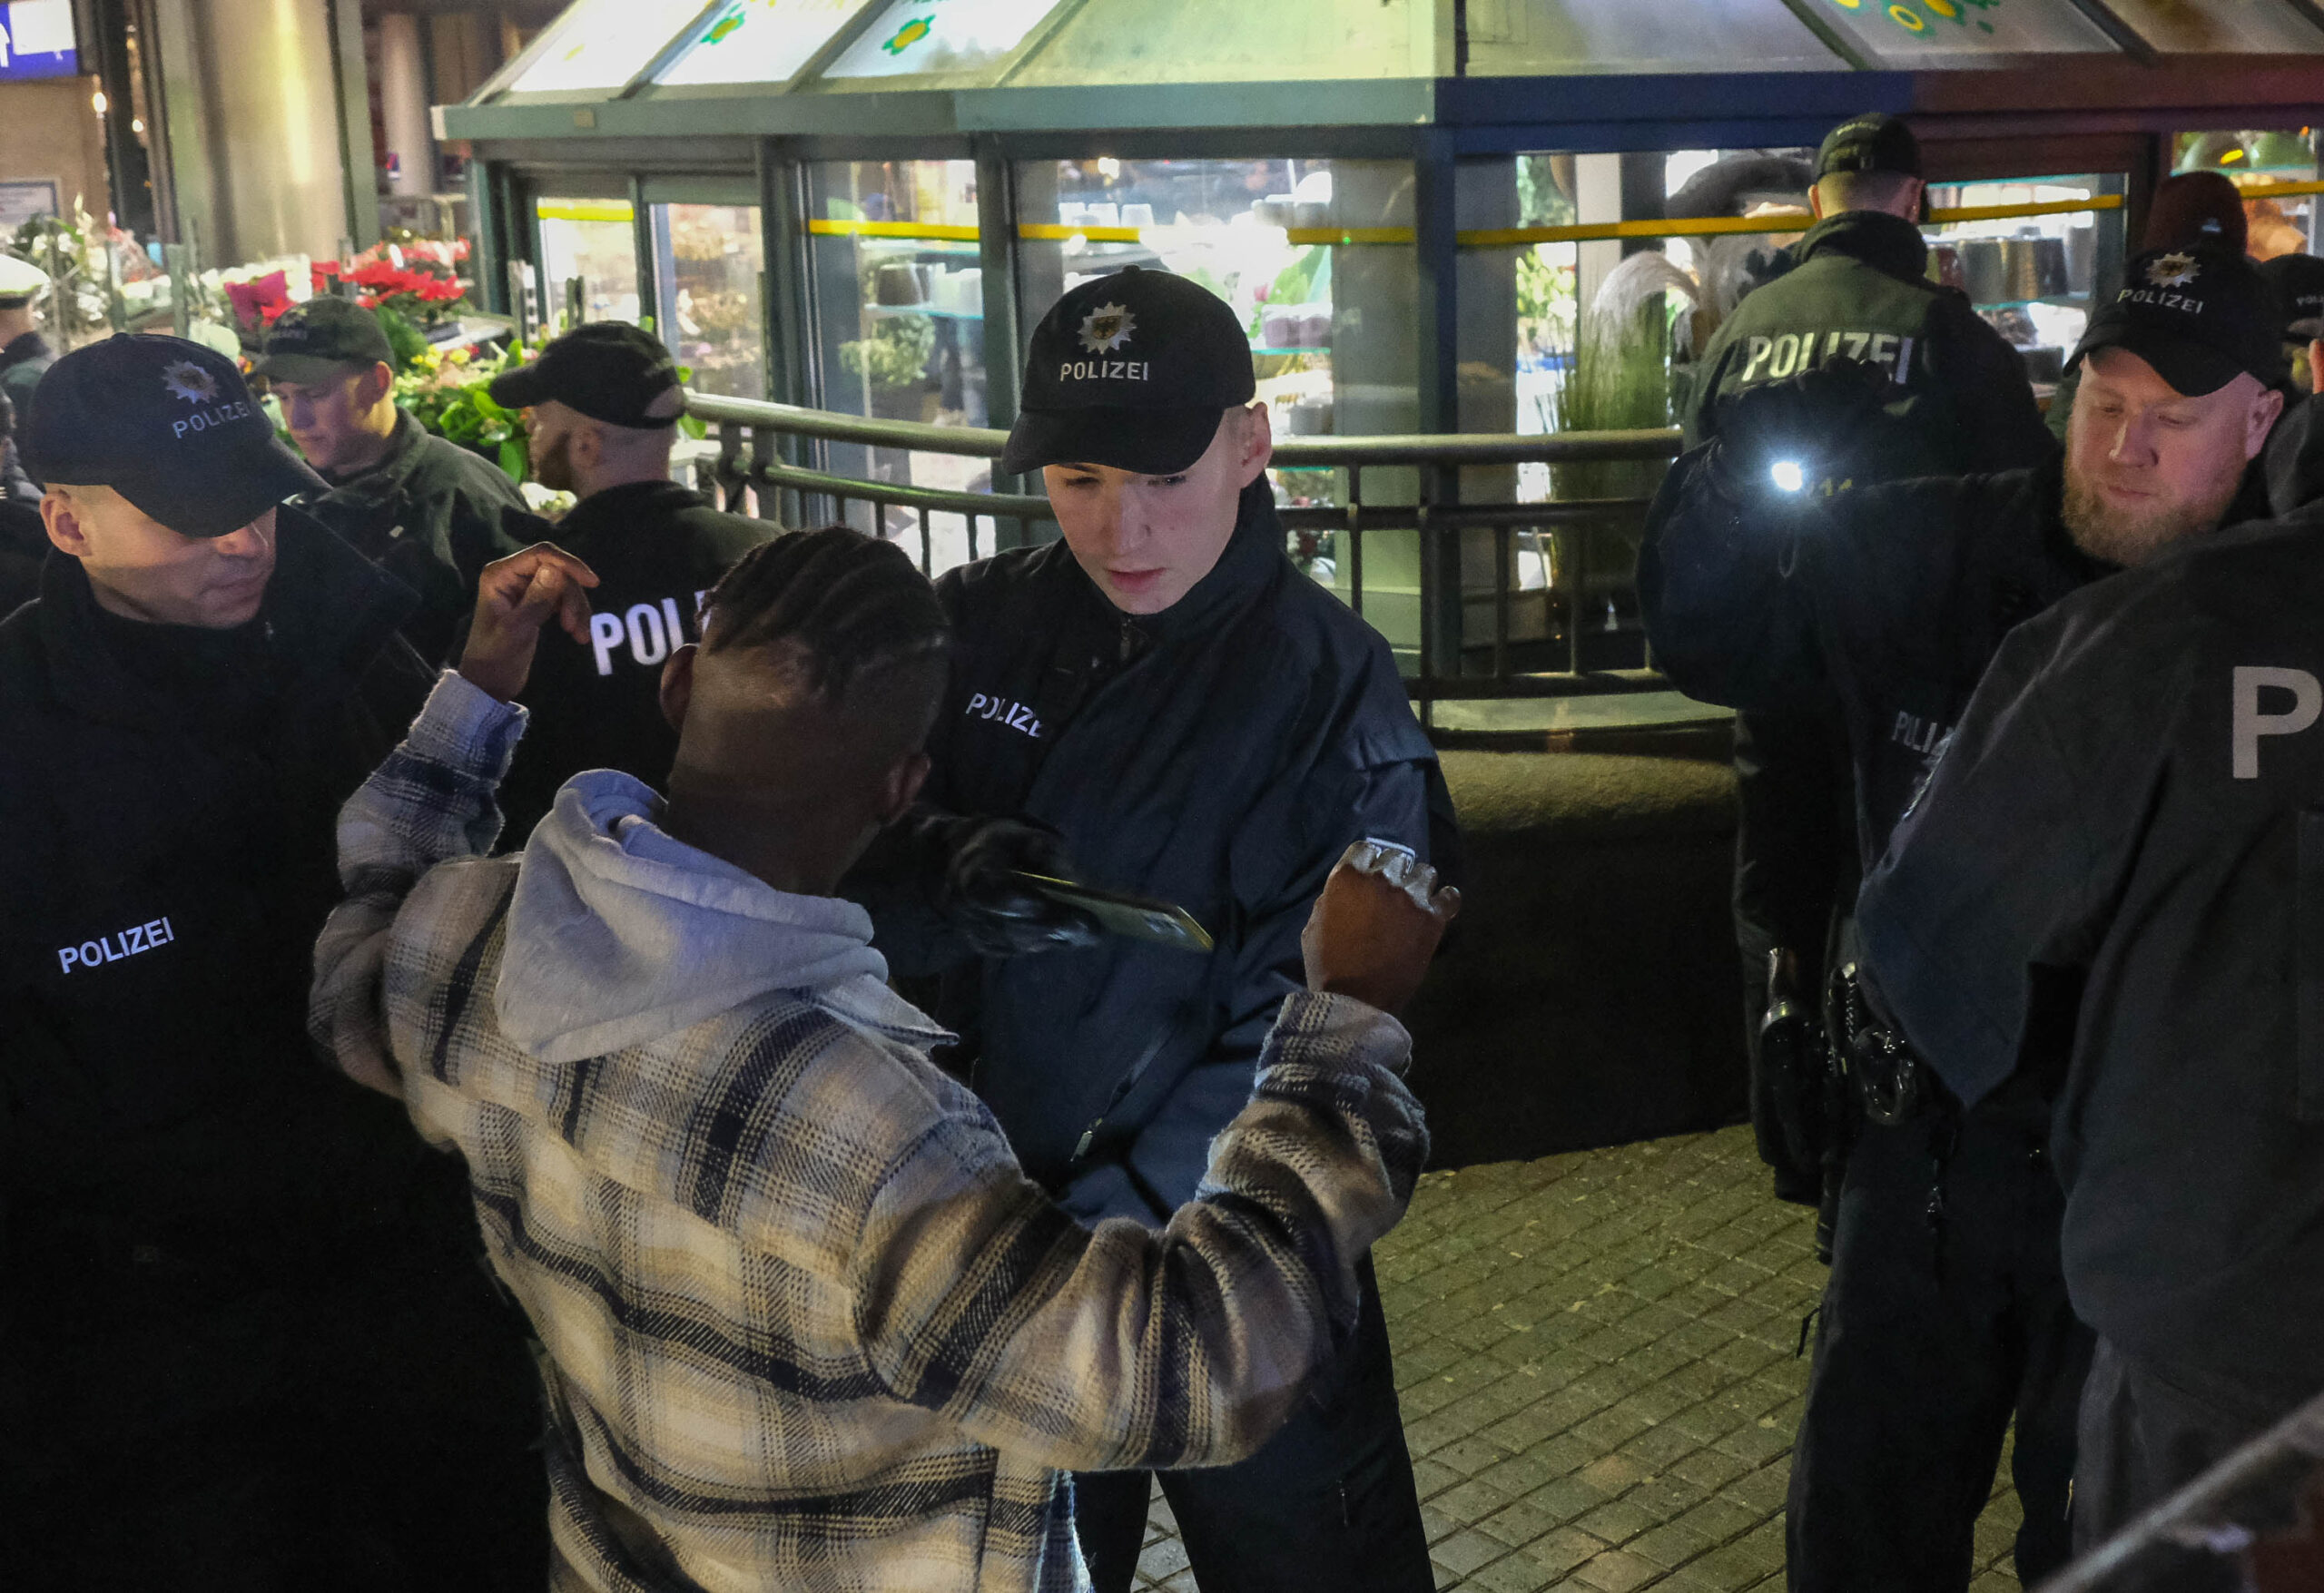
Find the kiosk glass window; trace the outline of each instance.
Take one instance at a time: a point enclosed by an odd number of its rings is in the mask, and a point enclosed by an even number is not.
[[[1056,6],[1059,0],[893,0],[852,44],[824,75],[834,80],[919,75],[979,74],[998,66]]]
[[[979,252],[975,164],[970,161],[820,162],[808,167],[810,248],[822,408],[869,417],[947,426],[988,427],[983,320],[984,290]],[[940,453],[829,443],[830,468],[868,480],[960,491],[990,490],[990,461]],[[928,562],[932,574],[970,557],[969,525],[960,515],[930,516]],[[914,510],[886,509],[876,529],[921,557],[920,517]],[[978,554],[992,553],[994,527],[989,521],[979,529]],[[862,529],[873,529],[870,506],[853,505],[849,511]]]
[[[2116,54],[2116,45],[2071,0],[1803,0],[1823,21],[1884,65],[1900,69],[1989,66],[2003,58],[2032,55]]]
[[[2324,32],[2281,0],[2109,0],[2110,9],[2152,47],[2166,53],[2237,54],[2314,53],[2324,50]]]
[[[755,399],[767,396],[763,339],[763,247],[758,207],[672,203],[653,207],[654,241],[658,280],[655,298],[663,338],[678,364],[692,370],[689,385],[702,392]]]
[[[565,94],[615,89],[628,83],[700,11],[700,0],[577,0],[537,43],[536,56],[510,87],[511,94]]]
[[[636,322],[640,315],[640,294],[633,208],[627,201],[544,198],[537,201],[544,314],[552,327],[560,327],[568,282],[577,278],[581,283],[584,320]]]
[[[2180,133],[2173,141],[2174,172],[2205,170],[2221,172],[2242,191],[2250,256],[2262,261],[2289,253],[2324,254],[2324,211],[2316,194],[2287,191],[2315,183],[2319,177],[2318,138],[2313,128]]]
[[[864,0],[729,0],[701,26],[689,46],[655,81],[665,85],[744,84],[783,84],[794,78],[842,23],[862,8]]]
[[[1972,217],[1935,222],[1924,229],[1931,248],[1930,274],[1965,292],[1979,313],[2019,351],[2037,393],[2046,397],[2061,380],[2063,360],[2080,339],[2098,294],[2120,281],[2124,258],[2122,196],[2126,184],[2122,174],[2089,173],[1930,185],[1927,199],[1933,211],[2106,205],[2113,208],[2063,208],[2044,213]]]

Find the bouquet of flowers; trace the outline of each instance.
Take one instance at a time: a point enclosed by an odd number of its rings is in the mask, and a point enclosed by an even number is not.
[[[396,402],[428,430],[494,459],[513,482],[523,483],[529,468],[527,440],[517,412],[497,404],[487,391],[493,378],[530,359],[537,352],[517,344],[506,349],[473,349],[462,346],[441,353],[424,344],[396,380]]]
[[[343,282],[356,288],[356,300],[367,308],[388,310],[410,325],[423,329],[443,320],[465,298],[468,285],[458,273],[458,266],[468,255],[468,244],[464,239],[448,243],[422,241],[407,245],[382,243],[359,253],[351,261],[318,262],[312,269],[312,290],[320,292],[337,292]]]

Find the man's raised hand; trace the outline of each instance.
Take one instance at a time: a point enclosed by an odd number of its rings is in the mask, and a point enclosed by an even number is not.
[[[479,580],[478,602],[458,667],[461,676],[502,702],[511,701],[526,685],[542,627],[553,618],[578,643],[588,644],[591,611],[586,589],[598,585],[599,578],[583,561],[549,543],[539,543],[486,565]]]
[[[1460,910],[1460,892],[1449,887],[1437,889],[1435,872],[1403,848],[1363,840],[1351,846],[1330,875],[1302,936],[1308,988],[1318,992],[1344,994],[1391,1013],[1399,1010],[1415,993],[1444,931]]]

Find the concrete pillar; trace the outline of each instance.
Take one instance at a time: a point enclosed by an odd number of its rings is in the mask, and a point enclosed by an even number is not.
[[[235,264],[285,252],[330,256],[349,227],[342,177],[340,114],[334,87],[332,9],[326,0],[154,0],[161,96],[166,107],[170,158],[183,232],[192,231],[204,267]]]
[[[428,113],[428,71],[419,17],[405,13],[387,13],[379,16],[380,93],[388,151],[395,158],[389,190],[399,198],[424,197],[434,192],[436,156]]]

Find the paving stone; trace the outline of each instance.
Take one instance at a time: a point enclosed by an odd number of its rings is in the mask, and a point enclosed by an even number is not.
[[[1449,1593],[1774,1593],[1782,1587],[1782,1506],[1807,1362],[1795,1356],[1800,1319],[1817,1303],[1827,1273],[1812,1256],[1813,1212],[1773,1201],[1746,1126],[1706,1134],[1423,1175],[1406,1220],[1376,1247],[1375,1263],[1396,1360],[1396,1382],[1438,1588]],[[1975,1535],[1976,1593],[2016,1593],[2007,1554],[2020,1515],[2005,1467]],[[1175,1526],[1157,1490],[1137,1583],[1141,1593],[1196,1593]]]

